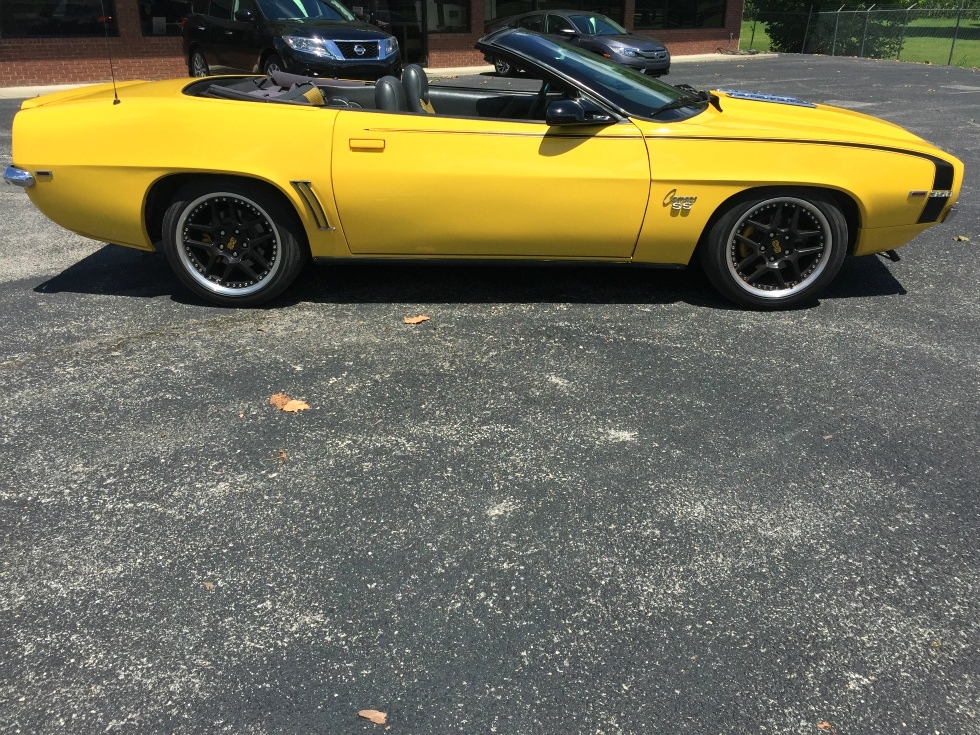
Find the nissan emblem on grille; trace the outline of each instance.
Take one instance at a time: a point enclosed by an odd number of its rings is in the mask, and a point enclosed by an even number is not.
[[[364,46],[357,44],[359,45],[355,45],[353,49],[355,53],[359,56],[363,56],[364,55],[366,50]]]

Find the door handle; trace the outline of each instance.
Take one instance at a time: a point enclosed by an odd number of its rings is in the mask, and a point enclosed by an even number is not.
[[[206,27],[204,26],[197,26],[195,30],[202,31],[206,30]]]
[[[224,31],[225,35],[232,35],[233,33],[233,31],[229,30]]]
[[[348,139],[351,152],[372,152],[379,153],[384,151],[385,147],[385,139],[355,139]]]

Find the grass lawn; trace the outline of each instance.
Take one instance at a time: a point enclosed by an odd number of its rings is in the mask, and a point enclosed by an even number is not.
[[[955,18],[921,18],[910,21],[899,59],[905,61],[945,65],[949,62],[950,50],[956,25]],[[980,67],[980,21],[971,19],[961,21],[953,53],[952,66]],[[760,52],[771,51],[771,42],[764,23],[747,20],[742,23],[739,49],[746,50],[753,48]]]

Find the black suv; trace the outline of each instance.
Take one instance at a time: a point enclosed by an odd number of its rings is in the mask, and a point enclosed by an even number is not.
[[[193,11],[184,21],[183,46],[191,76],[206,76],[215,71],[238,71],[267,73],[283,71],[306,76],[337,77],[356,79],[375,79],[400,72],[401,65],[398,44],[395,37],[359,20],[337,0],[195,0]]]
[[[542,10],[492,21],[486,27],[487,33],[503,28],[520,28],[563,40],[643,73],[655,76],[669,74],[670,54],[662,42],[651,36],[632,34],[610,18],[600,14],[573,10]],[[485,57],[487,61],[494,64],[498,75],[511,76],[517,71],[507,60]]]

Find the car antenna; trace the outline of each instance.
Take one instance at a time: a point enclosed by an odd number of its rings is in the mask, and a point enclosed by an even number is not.
[[[100,0],[102,12],[102,20],[104,29],[107,54],[110,67],[110,72],[114,96],[113,105],[121,104],[118,95],[114,73],[114,69],[109,41],[108,30],[108,17],[105,11],[105,5],[104,0]]]

